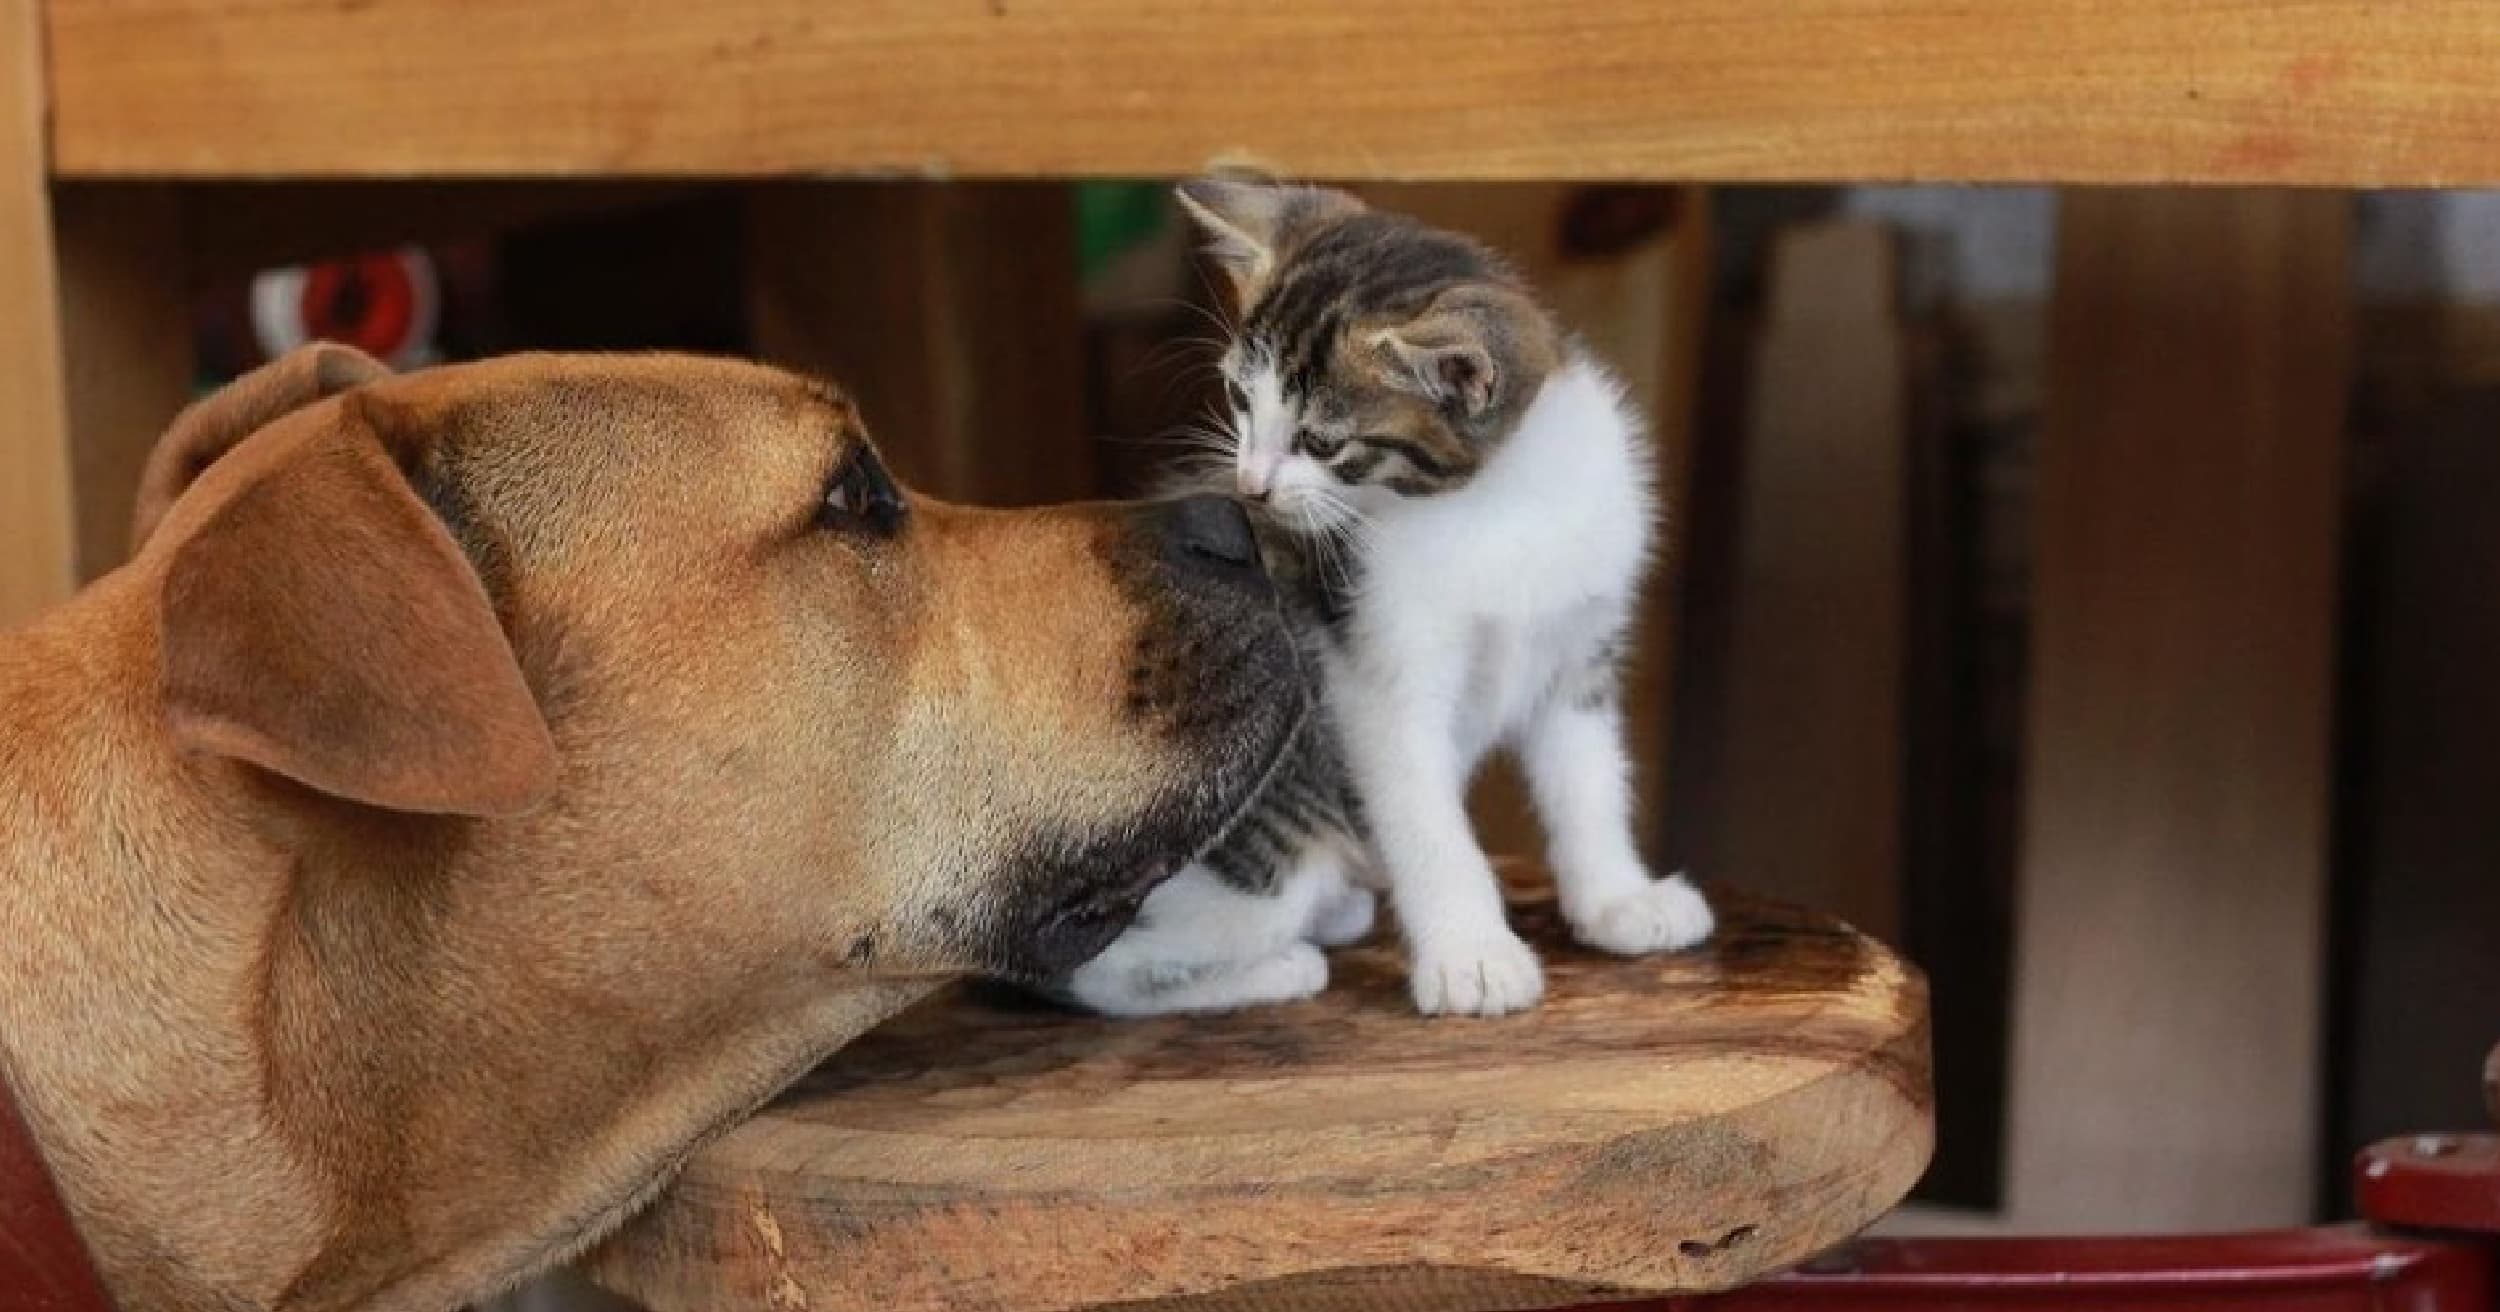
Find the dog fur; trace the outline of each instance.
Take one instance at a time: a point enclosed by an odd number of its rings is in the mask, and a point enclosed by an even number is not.
[[[1210,560],[1168,506],[967,510],[896,491],[894,531],[821,516],[833,480],[881,477],[855,410],[833,389],[756,365],[679,357],[516,357],[401,376],[340,347],[296,354],[193,407],[150,460],[134,561],[0,641],[0,1059],[113,1296],[124,1310],[454,1308],[570,1257],[646,1201],[687,1154],[858,1033],[963,972],[1040,982],[1100,950],[1151,885],[1211,837],[1252,792],[1302,714],[1291,647],[1258,574]]]

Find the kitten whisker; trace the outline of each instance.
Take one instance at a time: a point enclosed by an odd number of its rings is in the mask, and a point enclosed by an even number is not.
[[[1501,1014],[1534,1005],[1544,985],[1535,954],[1511,932],[1471,865],[1440,858],[1480,850],[1463,812],[1464,780],[1487,748],[1536,731],[1535,717],[1584,704],[1582,689],[1614,666],[1649,545],[1654,475],[1640,420],[1604,367],[1568,338],[1501,259],[1462,236],[1406,221],[1377,221],[1356,198],[1323,189],[1223,180],[1183,192],[1213,245],[1192,263],[1216,310],[1182,299],[1220,338],[1170,349],[1206,349],[1236,365],[1226,404],[1168,430],[1167,490],[1230,492],[1245,472],[1269,471],[1273,493],[1251,508],[1263,555],[1277,555],[1277,596],[1320,697],[1317,731],[1301,734],[1253,811],[1170,886],[1178,900],[1112,945],[1120,964],[1073,989],[1133,1011],[1212,1009],[1303,996],[1326,983],[1316,946],[1356,938],[1371,924],[1371,894],[1348,901],[1354,862],[1385,882],[1408,935],[1411,995],[1425,1013]],[[1555,876],[1581,941],[1621,954],[1690,946],[1712,929],[1707,903],[1680,879],[1655,880],[1633,852],[1624,742],[1575,732],[1567,746],[1532,752],[1524,763],[1538,793],[1564,797]],[[1345,367],[1347,334],[1373,314],[1408,314],[1429,293],[1436,332],[1471,339],[1494,368],[1477,382],[1516,393],[1525,406],[1495,434],[1423,415],[1382,419],[1412,406],[1410,381]],[[1404,681],[1468,692],[1426,718],[1398,705]],[[1330,434],[1369,432],[1383,450],[1351,459],[1319,454]],[[1187,968],[1191,993],[1167,993],[1137,972]],[[1459,621],[1488,640],[1440,640]]]
[[[1204,303],[1181,297],[1155,297],[1137,303],[1144,309],[1180,309],[1189,311],[1206,320],[1219,336],[1213,342],[1219,350],[1233,334],[1235,326],[1220,312]],[[1204,274],[1202,270],[1199,276],[1204,284]],[[1205,341],[1209,339],[1184,339]],[[1209,291],[1215,290],[1208,284]]]

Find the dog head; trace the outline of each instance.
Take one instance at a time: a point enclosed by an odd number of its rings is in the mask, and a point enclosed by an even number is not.
[[[756,365],[678,357],[516,357],[398,377],[342,347],[318,347],[276,363],[186,413],[153,457],[139,503],[143,558],[161,567],[161,684],[173,737],[197,762],[277,794],[306,825],[391,826],[393,851],[575,884],[556,901],[609,901],[597,925],[649,927],[687,952],[718,935],[836,970],[903,977],[969,972],[1040,981],[1090,957],[1127,922],[1141,896],[1244,805],[1304,710],[1293,654],[1240,514],[1216,500],[986,512],[919,497],[891,480],[853,407],[833,388]]]

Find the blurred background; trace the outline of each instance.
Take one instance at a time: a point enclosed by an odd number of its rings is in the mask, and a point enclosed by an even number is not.
[[[1368,200],[1476,234],[1505,251],[1626,378],[1651,415],[1674,496],[1669,555],[1644,616],[1633,706],[1653,853],[1711,883],[1823,906],[1905,949],[1932,977],[1940,1126],[1934,1168],[1891,1230],[2168,1230],[2270,1225],[2344,1213],[2347,1158],[2376,1137],[2478,1123],[2472,1074],[2500,1019],[2500,521],[2486,503],[2500,482],[2500,194],[1476,185],[1363,186]],[[84,282],[64,253],[66,327],[151,313],[166,284],[188,289],[190,320],[144,338],[144,367],[72,392],[81,574],[118,561],[136,461],[179,401],[311,336],[346,340],[406,366],[526,348],[664,348],[757,354],[843,381],[905,478],[946,497],[1013,504],[1135,492],[1211,406],[1224,309],[1158,179],[1096,183],[440,184],[419,195],[319,185],[61,185],[62,233],[112,245],[119,284]],[[1540,848],[1512,782],[1497,773],[1478,790],[1479,822],[1496,851]],[[160,243],[167,282],[133,280]]]

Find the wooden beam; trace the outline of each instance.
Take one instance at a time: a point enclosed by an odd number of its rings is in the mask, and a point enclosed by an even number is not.
[[[2065,196],[2039,481],[2024,851],[2019,898],[2008,1189],[2009,1216],[2023,1230],[2172,1230],[2275,1225],[2305,1220],[2315,1198],[2332,685],[2347,377],[2350,200],[2335,194],[2079,191]]]
[[[1772,260],[1768,318],[1756,357],[1750,430],[1745,447],[1716,852],[1703,863],[1714,878],[1841,916],[1866,933],[1897,943],[1901,931],[1907,542],[1907,361],[1896,305],[1895,257],[1887,233],[1873,224],[1807,226],[1781,234]]]
[[[0,4],[0,626],[9,626],[69,594],[74,582],[75,530],[50,205],[46,182],[41,15],[37,0],[7,0]]]
[[[148,452],[193,391],[193,352],[182,231],[183,197],[169,184],[69,184],[55,190],[62,342],[75,492],[78,577],[89,581],[126,559],[136,485]]]
[[[1217,153],[1250,152],[1299,175],[1472,179],[2209,181],[2389,185],[2500,183],[2500,10],[2480,0],[2415,0],[2397,13],[2370,1],[2057,0],[1944,5],[1912,0],[1218,0],[1194,6],[1131,0],[934,0],[876,4],[781,0],[655,5],[639,0],[554,0],[484,5],[435,0],[273,5],[259,0],[55,0],[50,6],[57,166],[69,175],[733,175],[900,171],[936,176],[1155,175],[1197,170]]]
[[[1041,183],[955,184],[893,181],[758,185],[748,196],[748,291],[755,350],[765,358],[837,381],[857,399],[871,432],[902,478],[923,491],[980,504],[1034,504],[1085,498],[1098,493],[1097,445],[1085,430],[1074,210],[1066,187]]]

